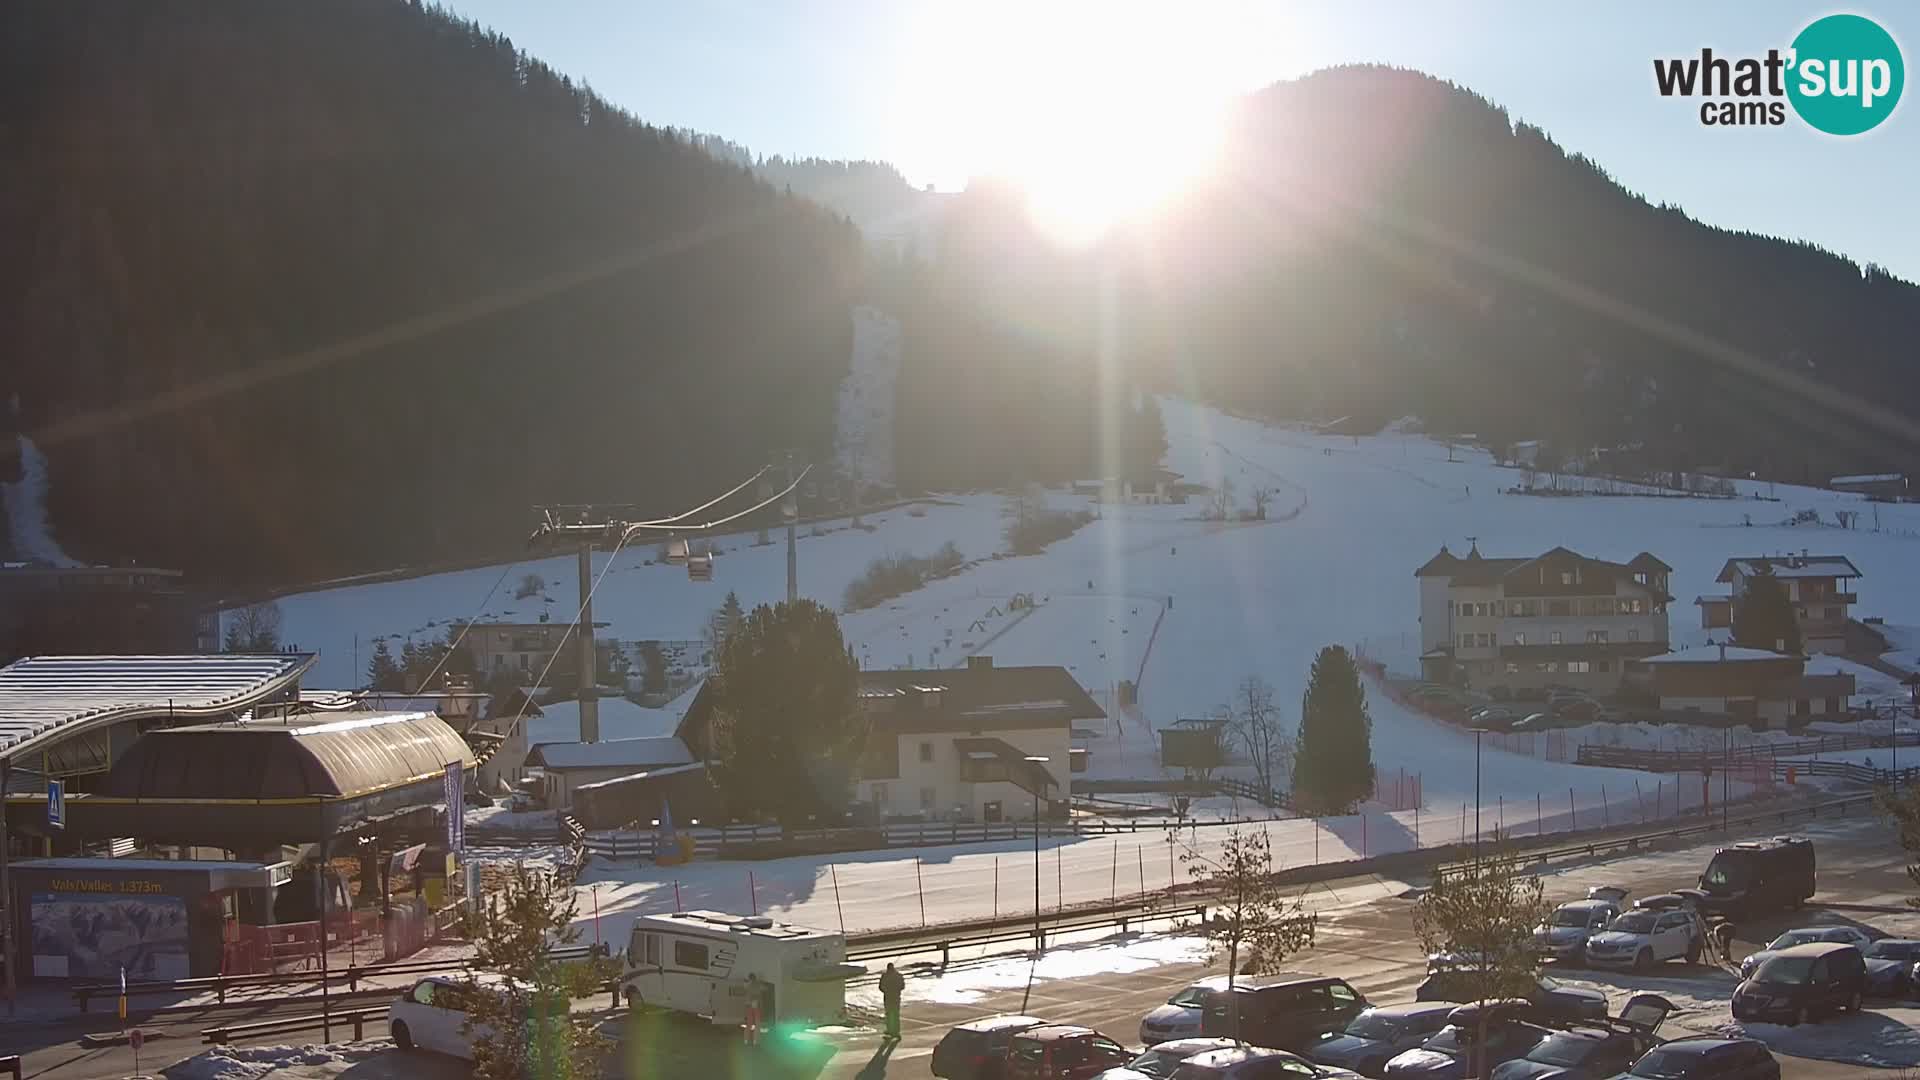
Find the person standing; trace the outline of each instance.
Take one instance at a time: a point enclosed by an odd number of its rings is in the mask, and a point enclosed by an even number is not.
[[[750,1046],[758,1046],[761,1022],[761,1007],[762,997],[759,977],[755,974],[749,976],[746,988],[746,1002],[743,1029],[746,1043]]]
[[[904,988],[904,978],[893,963],[889,962],[879,981],[879,985],[883,998],[885,1018],[885,1034],[887,1039],[896,1040],[900,1039],[900,1014],[901,998]]]

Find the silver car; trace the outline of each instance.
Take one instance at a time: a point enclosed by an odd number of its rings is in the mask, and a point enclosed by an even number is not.
[[[1613,902],[1599,899],[1588,899],[1561,904],[1534,933],[1535,947],[1543,957],[1564,963],[1577,964],[1584,962],[1589,938],[1605,930],[1611,920],[1619,914],[1619,909]]]

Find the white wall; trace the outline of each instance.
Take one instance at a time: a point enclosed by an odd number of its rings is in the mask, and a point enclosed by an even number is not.
[[[968,737],[969,733],[943,732],[899,736],[899,776],[893,779],[860,781],[856,786],[856,797],[860,802],[878,803],[882,815],[911,815],[924,812],[935,818],[946,818],[958,811],[979,820],[986,801],[1002,801],[1004,814],[1013,819],[1031,816],[1031,796],[1009,782],[971,783],[960,780],[961,757],[954,747],[954,739]],[[986,732],[980,734],[1004,741],[1024,755],[1048,757],[1043,767],[1057,784],[1056,793],[1063,799],[1070,785],[1069,727],[1063,725],[1046,729]],[[923,804],[923,788],[932,790],[932,804]],[[931,761],[921,759],[923,744],[929,748]],[[886,795],[883,802],[876,797],[881,791]]]

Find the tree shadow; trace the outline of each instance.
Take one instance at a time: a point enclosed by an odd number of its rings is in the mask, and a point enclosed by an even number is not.
[[[767,1033],[758,1045],[748,1045],[740,1028],[712,1025],[696,1019],[665,1012],[646,1012],[629,1015],[607,1074],[631,1080],[672,1080],[699,1076],[711,1080],[812,1080],[820,1075],[839,1049],[831,1040],[803,1031]]]

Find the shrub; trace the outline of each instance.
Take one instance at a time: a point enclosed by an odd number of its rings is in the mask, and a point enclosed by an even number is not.
[[[1083,511],[1049,511],[1031,512],[1009,521],[1006,527],[1005,538],[1008,549],[1018,555],[1037,554],[1054,541],[1068,537],[1093,519],[1091,512]]]
[[[871,562],[861,576],[847,586],[843,599],[843,609],[850,612],[873,607],[918,588],[928,581],[951,574],[963,565],[964,557],[950,540],[932,555],[918,556],[902,553],[877,558]]]

